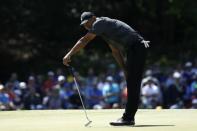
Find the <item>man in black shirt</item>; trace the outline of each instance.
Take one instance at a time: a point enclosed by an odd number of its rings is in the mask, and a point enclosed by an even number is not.
[[[140,93],[141,81],[145,64],[146,48],[150,46],[148,45],[149,41],[145,41],[142,36],[140,36],[137,32],[124,22],[106,17],[97,17],[91,12],[84,12],[81,16],[81,24],[89,31],[86,35],[79,39],[72,49],[67,53],[63,59],[63,64],[68,66],[68,64],[71,60],[70,61],[71,56],[83,48],[92,40],[97,36],[101,36],[108,44],[112,51],[112,54],[124,72],[127,83],[127,102],[124,114],[120,119],[114,122],[110,122],[110,125],[116,126],[131,125],[135,125],[135,115],[137,111],[140,97]],[[127,58],[126,62],[124,61],[123,52],[126,52]]]

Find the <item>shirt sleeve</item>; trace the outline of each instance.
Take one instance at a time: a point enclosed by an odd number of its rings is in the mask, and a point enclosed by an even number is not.
[[[89,31],[89,33],[94,33],[92,34],[101,35],[104,31],[104,27],[103,29],[104,25],[103,27],[102,23],[95,23],[95,25],[94,23],[92,27]]]

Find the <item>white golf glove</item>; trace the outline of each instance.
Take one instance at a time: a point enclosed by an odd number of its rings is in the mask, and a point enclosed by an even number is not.
[[[145,47],[146,48],[150,47],[149,46],[150,41],[148,41],[142,40],[141,43],[143,43]]]

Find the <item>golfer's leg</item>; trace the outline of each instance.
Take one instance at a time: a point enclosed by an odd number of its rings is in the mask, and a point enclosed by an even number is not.
[[[127,84],[127,102],[124,115],[123,116],[124,119],[133,120],[136,112],[138,108],[140,97],[141,80],[142,78],[145,62],[145,60],[146,52],[144,47],[140,45],[136,45],[136,46],[132,48],[133,49],[129,51],[127,57],[128,57],[127,68],[128,73]]]

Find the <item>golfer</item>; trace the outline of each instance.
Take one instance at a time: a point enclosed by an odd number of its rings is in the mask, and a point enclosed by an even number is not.
[[[138,34],[135,30],[125,23],[119,20],[106,17],[97,17],[91,12],[83,12],[81,16],[81,25],[85,27],[89,31],[86,35],[80,38],[71,50],[67,53],[63,59],[63,64],[67,66],[70,64],[67,64],[71,61],[71,57],[81,49],[85,47],[87,44],[97,36],[101,36],[107,43],[111,49],[112,54],[117,62],[124,72],[127,84],[127,101],[126,105],[125,110],[121,118],[113,122],[110,122],[110,125],[117,126],[131,125],[135,125],[135,115],[137,111],[140,98],[140,89],[142,76],[145,63],[146,49],[149,45],[148,46],[149,41],[145,41],[143,37]],[[124,58],[123,54],[126,54],[126,61]]]

